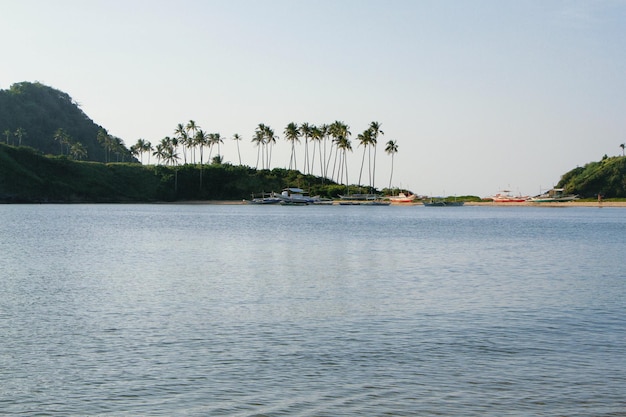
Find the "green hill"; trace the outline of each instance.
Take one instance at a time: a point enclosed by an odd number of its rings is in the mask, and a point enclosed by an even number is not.
[[[577,194],[584,198],[592,198],[600,194],[605,198],[626,198],[626,157],[622,156],[614,157],[605,157],[601,161],[589,163],[582,167],[578,167],[568,172],[562,176],[557,186],[559,188],[565,188],[567,192]]]
[[[104,129],[92,121],[66,93],[39,83],[22,82],[14,84],[7,90],[0,90],[0,140],[6,144],[28,146],[37,149],[46,154],[59,155],[64,154],[75,155],[77,159],[106,162],[114,160],[118,161],[131,160],[130,152],[118,138],[109,137],[107,149],[98,140],[98,132]]]

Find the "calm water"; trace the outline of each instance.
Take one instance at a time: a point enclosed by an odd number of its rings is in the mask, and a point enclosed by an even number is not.
[[[2,205],[0,211],[0,413],[15,415],[382,416],[626,416],[626,208],[592,208],[465,207],[457,208],[393,207],[312,207],[169,205]]]

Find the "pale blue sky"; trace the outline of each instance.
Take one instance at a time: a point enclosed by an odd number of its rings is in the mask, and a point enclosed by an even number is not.
[[[218,1],[54,0],[0,0],[0,89],[21,81],[38,81],[64,91],[78,101],[87,115],[131,146],[140,137],[155,143],[173,133],[176,124],[194,119],[204,130],[228,137],[240,133],[243,162],[254,167],[257,151],[250,141],[258,123],[270,125],[280,137],[271,159],[274,166],[288,167],[290,149],[282,133],[288,122],[320,124],[340,120],[350,125],[354,150],[348,165],[351,182],[357,182],[362,150],[355,139],[373,120],[381,123],[385,135],[379,139],[376,186],[382,189],[389,181],[390,157],[383,152],[385,142],[393,138],[398,144],[393,183],[421,194],[477,195],[485,197],[504,188],[530,195],[556,184],[563,172],[609,155],[622,154],[618,144],[626,142],[626,1],[426,1],[384,0],[378,1],[230,0]],[[235,143],[227,139],[222,151],[226,161],[237,162]]]

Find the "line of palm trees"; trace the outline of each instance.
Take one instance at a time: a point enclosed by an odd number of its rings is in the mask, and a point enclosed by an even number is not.
[[[111,135],[104,129],[100,129],[97,134],[97,140],[101,145],[104,149],[105,153],[105,162],[111,162],[111,153],[114,153],[117,157],[117,163],[121,158],[122,162],[123,162],[128,154],[128,150],[125,146],[122,140],[118,137]]]
[[[25,129],[21,127],[19,127],[13,132],[7,128],[3,133],[6,139],[6,144],[8,145],[10,144],[9,142],[11,138],[11,144],[11,145],[15,145],[15,140],[14,142],[13,138],[17,138],[17,142],[19,147],[20,145],[21,147],[23,138],[27,136],[27,133]]]
[[[53,139],[60,144],[61,150],[61,155],[65,155],[65,150],[67,150],[67,154],[70,158],[78,160],[86,159],[88,154],[87,150],[83,144],[74,140],[63,128],[58,128],[53,135]],[[120,146],[124,147],[123,146],[120,140]]]
[[[308,175],[316,175],[333,180],[338,183],[349,184],[348,175],[348,152],[352,152],[351,133],[348,125],[340,121],[336,121],[328,125],[324,124],[318,126],[307,123],[297,124],[292,122],[287,125],[283,132],[285,140],[289,142],[291,147],[289,169],[298,170],[297,145],[303,142],[304,150],[301,172]],[[223,159],[219,146],[224,143],[223,138],[219,133],[207,133],[199,127],[195,121],[191,120],[186,124],[179,123],[174,130],[174,135],[165,137],[154,147],[146,140],[140,139],[129,149],[143,164],[143,155],[147,153],[149,165],[151,155],[155,157],[158,165],[162,163],[172,166],[178,165],[182,155],[183,163],[197,164],[198,156],[200,165],[204,165],[204,151],[209,150],[208,160],[212,163],[222,163]],[[363,147],[358,183],[361,184],[366,158],[368,169],[368,184],[370,189],[374,189],[376,172],[376,154],[378,139],[384,133],[379,122],[373,121],[363,132],[357,135],[358,145]],[[262,123],[256,127],[251,141],[257,148],[256,168],[271,169],[272,151],[279,138],[271,127]],[[385,152],[392,157],[390,184],[393,173],[394,155],[399,151],[396,141],[390,140],[386,143]],[[232,138],[236,143],[239,162],[241,166],[241,157],[239,143],[242,139],[239,134],[234,134]],[[217,146],[217,155],[211,159],[213,148]]]

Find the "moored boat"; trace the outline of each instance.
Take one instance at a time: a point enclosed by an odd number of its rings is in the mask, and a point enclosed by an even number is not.
[[[494,203],[505,203],[520,202],[524,202],[528,200],[530,196],[520,196],[522,195],[515,196],[511,194],[509,190],[503,190],[498,193],[490,197]]]
[[[410,194],[400,193],[396,196],[392,196],[386,197],[390,202],[395,203],[410,203],[414,201],[417,197],[415,194]]]
[[[431,207],[456,207],[463,206],[464,202],[463,201],[453,200],[447,200],[443,198],[430,198],[429,200],[425,200],[422,202],[424,206]]]
[[[305,205],[312,204],[315,199],[307,194],[303,189],[294,187],[286,188],[279,194],[273,194],[280,199],[280,203],[284,205]]]
[[[574,201],[579,199],[579,195],[569,194],[565,194],[565,190],[562,188],[553,188],[546,192],[537,196],[529,198],[528,202],[529,201],[534,203],[553,202],[567,202]]]
[[[248,203],[253,204],[277,204],[281,202],[281,199],[277,198],[274,193],[260,193],[258,194],[253,194],[251,200],[247,201]]]
[[[360,193],[354,193],[356,194],[339,195],[340,200],[359,201],[371,201],[376,200],[380,198],[381,197],[376,194]]]

